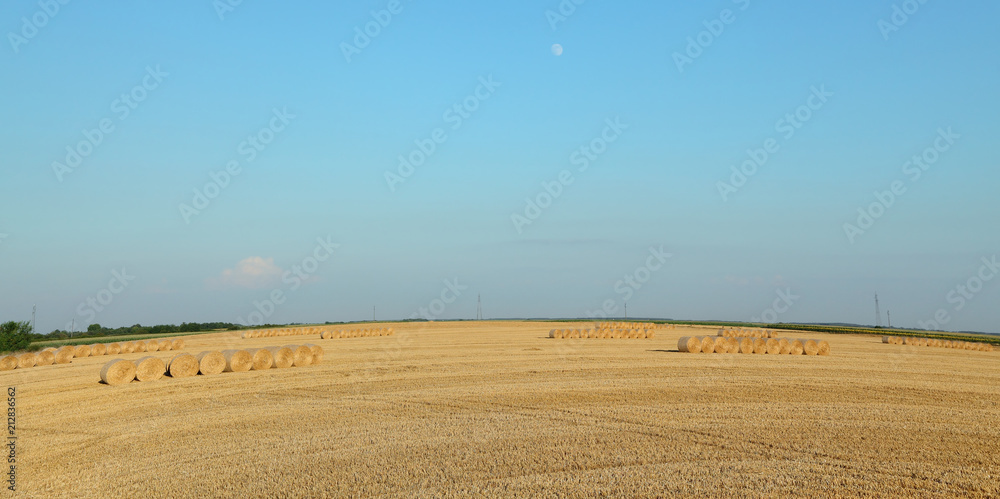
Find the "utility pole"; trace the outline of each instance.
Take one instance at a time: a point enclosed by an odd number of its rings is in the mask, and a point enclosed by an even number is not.
[[[376,308],[373,304],[373,317],[372,321],[375,322],[376,318]]]
[[[72,324],[70,334],[71,339],[75,331],[75,318],[72,319]]]
[[[891,315],[890,310],[887,310],[887,314],[888,326],[890,328],[892,328],[891,323]]]
[[[882,325],[881,321],[881,317],[879,308],[879,304],[877,295],[877,291],[875,294],[876,322],[875,328],[880,328]]]
[[[477,320],[481,320],[483,319],[482,315],[481,298],[481,294],[477,294]]]
[[[627,320],[627,302],[628,301],[624,302],[624,320],[628,321]]]
[[[32,316],[31,329],[31,333],[34,334],[35,332],[35,322],[36,310],[37,306],[33,304]]]

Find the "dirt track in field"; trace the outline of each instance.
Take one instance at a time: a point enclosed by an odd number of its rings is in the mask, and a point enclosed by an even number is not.
[[[582,325],[520,322],[456,323],[394,324],[395,336],[321,340],[315,335],[241,340],[235,332],[188,336],[183,352],[312,343],[324,346],[324,363],[307,367],[171,379],[113,387],[99,384],[99,368],[114,358],[171,357],[174,351],[74,359],[73,363],[0,373],[5,386],[17,388],[17,497],[226,497],[515,496],[817,496],[1000,496],[1000,353],[882,344],[878,337],[788,332],[787,337],[828,339],[833,351],[829,357],[678,353],[677,339],[690,334],[715,334],[715,328],[681,327],[648,340],[547,339],[549,329]]]

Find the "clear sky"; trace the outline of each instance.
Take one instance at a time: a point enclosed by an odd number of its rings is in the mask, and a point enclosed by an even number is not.
[[[928,1],[757,2],[523,1],[241,2],[44,2],[6,2],[0,12],[0,116],[0,320],[27,320],[37,303],[39,333],[75,326],[207,322],[322,322],[379,318],[474,318],[480,293],[485,317],[577,317],[603,313],[651,318],[875,323],[874,293],[894,326],[914,327],[939,315],[944,329],[1000,332],[1000,280],[993,262],[1000,251],[1000,147],[999,4]]]

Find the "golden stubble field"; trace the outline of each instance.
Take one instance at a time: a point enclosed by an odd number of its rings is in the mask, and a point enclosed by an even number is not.
[[[649,340],[546,339],[549,329],[583,325],[521,322],[393,324],[396,336],[322,340],[312,336],[242,339],[232,332],[186,337],[184,352],[304,343],[323,345],[324,363],[308,367],[172,379],[114,387],[99,384],[100,367],[113,358],[138,359],[147,353],[75,359],[74,363],[0,373],[4,385],[17,387],[17,493],[24,497],[232,497],[513,496],[527,497],[810,496],[1000,496],[1000,354],[884,344],[877,337],[788,332],[787,337],[828,339],[833,349],[830,357],[678,353],[677,338],[693,334],[715,334],[716,328],[678,327]],[[151,354],[167,359],[174,351]]]

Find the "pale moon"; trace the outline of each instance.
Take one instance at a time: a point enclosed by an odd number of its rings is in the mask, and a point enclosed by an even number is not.
[[[563,53],[563,47],[559,44],[556,44],[552,45],[551,50],[554,55],[559,56]]]

